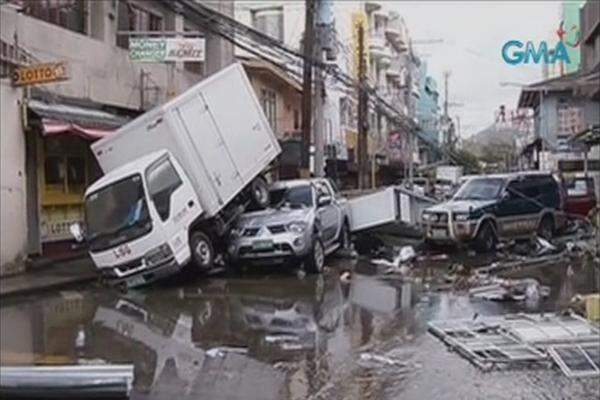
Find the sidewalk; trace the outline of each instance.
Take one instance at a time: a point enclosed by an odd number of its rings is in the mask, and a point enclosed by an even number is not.
[[[88,257],[62,262],[61,262],[38,269],[31,270],[21,274],[0,278],[0,298],[5,298],[10,296],[23,295],[38,291],[48,290],[52,290],[72,285],[94,281],[98,278],[98,274],[92,262]]]

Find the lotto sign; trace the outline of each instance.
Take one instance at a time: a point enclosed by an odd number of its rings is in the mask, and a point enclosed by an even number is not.
[[[17,68],[14,72],[12,78],[13,84],[16,86],[23,86],[48,83],[62,81],[69,79],[67,73],[66,62],[58,62],[41,64],[30,66]]]

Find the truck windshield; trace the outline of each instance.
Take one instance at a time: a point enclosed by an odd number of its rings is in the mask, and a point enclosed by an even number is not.
[[[311,185],[304,185],[295,187],[283,188],[270,191],[271,205],[277,208],[284,206],[288,206],[293,208],[300,207],[311,207],[313,203]]]
[[[140,175],[133,175],[93,193],[88,196],[85,203],[86,212],[87,240],[92,251],[99,251],[115,246],[143,235],[151,230],[151,224]]]
[[[463,184],[454,197],[453,200],[492,200],[498,198],[504,185],[504,180],[500,178],[487,178],[483,179],[472,179]]]

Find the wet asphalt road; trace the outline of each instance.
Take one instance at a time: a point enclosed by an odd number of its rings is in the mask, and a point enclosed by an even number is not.
[[[552,311],[564,308],[574,294],[598,291],[600,287],[598,270],[573,264],[573,275],[566,273],[567,265],[548,266],[519,272],[523,276],[535,276],[551,288],[550,297],[535,303],[500,303],[471,299],[465,293],[433,290],[436,278],[450,261],[418,266],[412,280],[407,281],[375,273],[376,267],[354,260],[332,259],[324,275],[299,277],[291,271],[280,272],[271,270],[248,273],[242,276],[184,277],[162,285],[123,294],[113,290],[98,287],[25,297],[3,302],[0,311],[0,347],[3,364],[62,363],[96,360],[114,363],[132,362],[135,366],[134,399],[332,399],[596,399],[600,394],[600,382],[595,379],[568,379],[556,368],[539,367],[508,371],[482,372],[454,353],[425,331],[428,320],[523,311]],[[349,280],[340,279],[340,274],[347,269],[355,270]],[[376,356],[383,356],[393,361],[388,363]]]

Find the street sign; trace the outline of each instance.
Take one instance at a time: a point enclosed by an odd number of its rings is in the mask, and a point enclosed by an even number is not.
[[[139,62],[195,62],[204,61],[204,39],[200,38],[129,38],[129,55],[131,60]]]
[[[12,81],[14,86],[25,86],[63,81],[69,79],[65,60],[60,62],[47,63],[17,68],[12,75]]]

